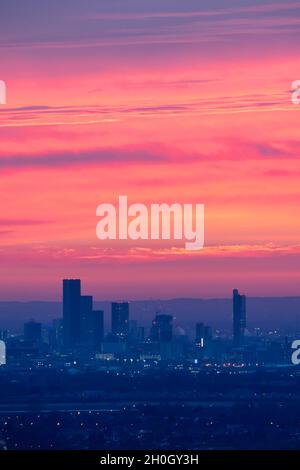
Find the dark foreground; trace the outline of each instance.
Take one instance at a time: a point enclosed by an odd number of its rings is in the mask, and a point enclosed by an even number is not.
[[[79,371],[70,373],[65,371],[2,371],[0,375],[0,448],[9,450],[32,449],[110,450],[125,449],[183,449],[190,450],[215,449],[300,449],[300,376],[297,368],[254,370],[200,370],[196,373],[185,370],[151,370],[142,374],[93,371]]]

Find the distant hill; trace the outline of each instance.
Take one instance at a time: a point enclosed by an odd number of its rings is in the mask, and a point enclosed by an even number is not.
[[[130,303],[130,318],[138,320],[139,325],[149,326],[156,312],[161,311],[169,313],[175,317],[174,324],[179,325],[188,330],[193,329],[196,322],[202,321],[214,327],[231,328],[232,314],[232,299],[179,299],[134,301]],[[291,331],[300,331],[300,297],[262,297],[260,298],[247,298],[247,317],[249,327],[278,327],[285,328]],[[49,325],[53,319],[62,316],[62,305],[58,302],[49,302],[33,301],[31,302],[0,302],[0,328],[8,328],[18,332],[22,331],[23,323],[31,318]],[[104,309],[106,328],[110,328],[110,301],[97,301],[93,303],[95,309]]]

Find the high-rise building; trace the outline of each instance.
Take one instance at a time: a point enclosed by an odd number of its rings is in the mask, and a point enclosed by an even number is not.
[[[135,320],[130,320],[129,323],[129,340],[132,344],[133,343],[143,342],[145,338],[145,332],[144,327],[138,325],[137,321]]]
[[[93,350],[97,352],[101,350],[101,343],[103,342],[104,338],[104,312],[101,310],[94,310],[91,314],[91,319],[90,324],[91,328],[90,330],[91,334],[92,346]]]
[[[85,295],[80,297],[80,342],[81,344],[85,344],[90,343],[91,337],[90,339],[90,334],[92,319],[93,302],[93,298],[94,297]]]
[[[137,329],[137,339],[139,342],[143,342],[145,338],[145,328],[142,326],[138,326]]]
[[[61,318],[56,318],[58,319],[54,319],[52,323],[52,327],[50,335],[50,344],[52,348],[56,351],[60,351],[62,349],[63,343],[63,319]]]
[[[202,348],[206,346],[208,342],[212,340],[212,328],[209,326],[205,325],[202,323],[197,323],[196,326],[196,346],[200,348]]]
[[[234,344],[238,346],[242,344],[244,339],[244,334],[246,326],[246,296],[239,294],[238,289],[234,289],[233,292],[233,334]]]
[[[130,341],[135,341],[137,337],[137,321],[135,320],[130,320],[129,323],[129,337]]]
[[[129,328],[129,303],[125,302],[119,303],[113,302],[111,307],[112,323],[112,334],[115,338],[120,339],[127,339]]]
[[[202,346],[203,348],[204,344],[204,331],[205,327],[203,323],[196,323],[196,344],[198,344]]]
[[[211,341],[213,339],[213,335],[212,328],[211,326],[206,325],[204,331],[204,338],[206,342],[209,341]]]
[[[172,322],[173,318],[172,315],[164,314],[156,314],[156,316],[152,323],[151,334],[151,341],[167,342],[171,341],[173,336],[173,327]]]
[[[24,340],[27,342],[34,343],[36,344],[41,343],[42,337],[42,327],[41,323],[36,322],[32,320],[24,324]]]
[[[63,282],[63,320],[64,342],[64,346],[67,348],[72,348],[78,346],[80,342],[81,318],[81,281],[78,279],[64,279]]]

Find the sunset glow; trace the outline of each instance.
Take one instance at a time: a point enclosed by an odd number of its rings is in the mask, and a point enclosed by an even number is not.
[[[116,298],[227,297],[238,280],[240,289],[250,295],[299,295],[300,283],[300,151],[299,128],[300,107],[291,103],[291,82],[300,78],[298,42],[300,31],[300,2],[269,1],[253,6],[257,2],[213,1],[210,5],[194,0],[153,1],[150,8],[138,0],[129,0],[122,11],[122,2],[102,2],[54,1],[37,9],[34,0],[23,2],[12,0],[1,7],[0,77],[7,85],[7,104],[0,106],[0,241],[0,300],[59,299],[58,285],[63,277],[85,278],[86,289],[98,299]],[[101,202],[116,203],[119,194],[126,194],[130,203],[205,203],[205,248],[196,252],[184,251],[184,243],[172,245],[149,240],[138,243],[124,241],[102,242],[96,236],[96,208]]]

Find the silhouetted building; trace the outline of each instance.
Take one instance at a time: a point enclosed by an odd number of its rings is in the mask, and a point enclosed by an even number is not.
[[[101,309],[97,311],[92,311],[91,316],[90,327],[92,328],[90,329],[91,335],[92,345],[93,349],[97,352],[101,350],[101,343],[103,342],[104,338],[104,313]]]
[[[81,296],[80,299],[80,343],[82,344],[86,344],[91,342],[91,332],[92,316],[93,304],[93,300],[92,296]]]
[[[137,339],[139,342],[143,342],[145,338],[145,328],[142,326],[138,326],[137,329]]]
[[[50,335],[50,344],[52,348],[53,349],[57,351],[61,350],[63,345],[63,319],[61,318],[57,318],[59,319],[54,319],[52,323],[52,329]]]
[[[42,338],[42,327],[41,323],[36,322],[32,320],[24,324],[24,339],[26,342],[35,343],[37,344],[41,342]]]
[[[201,346],[202,348],[204,345],[204,329],[205,327],[203,323],[197,323],[196,326],[196,344]]]
[[[130,320],[129,323],[129,340],[131,341],[135,341],[137,337],[137,321],[135,320]]]
[[[112,308],[111,312],[112,316],[112,334],[115,338],[122,339],[127,339],[128,334],[129,330],[129,302],[124,302],[120,303],[112,302]]]
[[[173,336],[173,327],[172,322],[173,318],[172,315],[162,314],[156,314],[156,316],[152,323],[151,334],[151,341],[167,342],[171,341]]]
[[[80,342],[81,316],[81,281],[78,279],[64,279],[63,282],[63,319],[64,341],[64,346],[67,348],[72,348],[78,346]]]
[[[204,331],[204,335],[205,341],[211,341],[213,337],[212,328],[211,326],[207,326],[206,324]]]
[[[196,326],[196,346],[200,348],[203,348],[206,344],[208,342],[212,340],[212,328],[209,326],[207,326],[202,323],[197,323]]]
[[[130,320],[129,323],[129,341],[133,343],[143,342],[145,337],[144,327],[140,326],[138,326],[138,324],[136,320]]]
[[[242,344],[244,339],[244,333],[246,326],[246,295],[240,295],[237,289],[233,289],[233,334],[234,344],[238,346]]]

